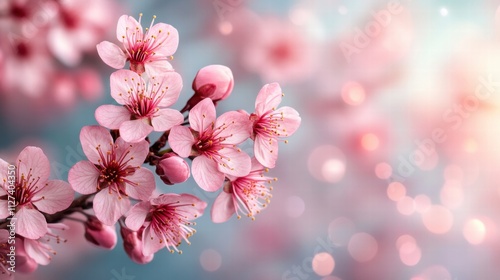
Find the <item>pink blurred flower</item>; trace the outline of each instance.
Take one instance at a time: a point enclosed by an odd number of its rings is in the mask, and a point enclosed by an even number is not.
[[[59,222],[54,224],[49,224],[47,233],[43,237],[35,239],[23,238],[23,248],[27,256],[32,259],[38,264],[43,265],[48,265],[52,259],[52,255],[56,255],[56,252],[48,242],[53,241],[58,245],[61,241],[66,243],[66,240],[61,238],[60,236],[53,233],[51,229],[67,230],[68,226]]]
[[[145,264],[151,262],[154,257],[154,252],[153,254],[145,255],[143,252],[143,246],[142,235],[145,227],[141,227],[138,231],[133,231],[129,229],[122,225],[120,231],[124,242],[124,247],[125,251],[130,258],[135,262],[139,264]]]
[[[167,153],[161,158],[156,167],[156,172],[160,177],[165,184],[171,185],[184,182],[188,179],[190,175],[190,171],[188,163],[183,159],[174,153]]]
[[[227,98],[231,94],[234,84],[234,78],[231,69],[222,65],[209,65],[199,70],[193,82],[192,87],[195,93],[188,101],[185,107],[181,111],[183,112],[189,110],[202,100],[205,98],[211,98],[215,105],[219,101]]]
[[[90,216],[85,223],[85,238],[90,242],[98,246],[102,247],[106,249],[112,249],[116,246],[117,240],[117,236],[115,226],[111,226],[105,225],[101,222],[94,216]]]
[[[149,145],[145,140],[135,143],[127,143],[121,137],[114,142],[110,134],[105,128],[98,126],[86,126],[81,129],[80,138],[83,150],[89,161],[80,161],[71,168],[68,175],[68,179],[73,189],[82,194],[92,194],[97,192],[93,202],[93,208],[97,218],[106,225],[113,225],[130,207],[129,196],[136,199],[147,200],[155,188],[154,174],[149,170],[141,166],[149,151]]]
[[[290,107],[286,107],[276,108],[281,102],[283,94],[280,86],[276,83],[266,84],[260,91],[257,97],[255,105],[255,112],[250,115],[250,118],[253,122],[253,137],[255,141],[254,152],[255,156],[260,163],[269,168],[274,168],[278,155],[278,138],[282,138],[290,136],[297,130],[301,123],[301,119],[297,111]]]
[[[197,184],[203,189],[207,191],[216,191],[221,187],[226,174],[237,176],[244,176],[248,174],[250,170],[250,157],[235,146],[249,138],[250,134],[250,126],[248,118],[244,114],[235,111],[227,112],[216,119],[216,112],[215,107],[211,99],[206,98],[200,102],[190,111],[189,118],[191,128],[180,126],[174,126],[171,130],[169,137],[169,143],[173,150],[181,157],[196,156],[192,164],[192,169],[193,177]]]
[[[144,33],[140,22],[143,14],[141,14],[138,21],[131,16],[125,15],[121,16],[118,22],[117,29],[117,39],[123,43],[123,49],[113,43],[106,41],[101,42],[97,46],[98,53],[102,60],[108,65],[116,69],[122,69],[125,65],[126,61],[130,61],[130,69],[140,75],[145,72],[150,76],[173,69],[168,61],[178,48],[179,36],[177,30],[170,25],[164,23],[160,23],[153,25],[156,16],[154,16],[150,26]]]
[[[175,125],[181,124],[184,118],[180,112],[173,109],[165,108],[175,103],[179,96],[182,86],[182,80],[179,74],[175,72],[170,72],[157,76],[151,77],[147,87],[144,80],[135,72],[127,70],[118,70],[111,75],[111,94],[116,101],[123,106],[109,105],[103,105],[98,108],[95,113],[96,120],[103,126],[112,129],[119,129],[121,137],[128,142],[137,142],[143,140],[147,135],[153,131],[164,131],[168,130]]]
[[[214,202],[211,212],[212,221],[216,223],[221,223],[227,221],[235,212],[240,219],[240,211],[250,218],[255,219],[254,215],[259,213],[263,209],[270,203],[271,193],[272,187],[266,187],[265,182],[269,183],[274,179],[264,176],[265,168],[254,158],[252,158],[252,166],[251,171],[248,175],[241,177],[228,176],[229,180],[225,185],[223,190]]]
[[[163,194],[148,201],[140,202],[132,207],[125,221],[127,226],[132,230],[137,231],[143,226],[145,227],[142,238],[144,255],[150,255],[165,247],[172,252],[179,251],[178,247],[184,239],[190,245],[188,238],[196,232],[191,226],[195,223],[190,222],[202,215],[207,205],[205,202],[190,194]]]
[[[9,164],[1,158],[0,161],[1,180],[0,197],[0,219],[4,219],[14,214],[13,218],[17,218],[17,228],[16,233],[24,237],[32,239],[37,239],[47,233],[47,223],[43,213],[49,214],[53,214],[67,208],[71,203],[74,197],[74,193],[69,184],[63,181],[57,180],[48,180],[50,173],[50,163],[46,156],[40,148],[29,146],[22,150],[17,159],[14,173],[10,172]],[[15,211],[10,212],[9,205],[9,196],[14,198],[16,204]],[[9,189],[13,180],[9,175],[15,177],[13,184],[16,189]]]

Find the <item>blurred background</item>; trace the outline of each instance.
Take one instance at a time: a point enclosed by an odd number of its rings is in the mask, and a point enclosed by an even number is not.
[[[109,75],[114,71],[99,59],[94,46],[103,40],[116,41],[116,22],[121,14],[143,15],[143,25],[148,26],[153,15],[178,29],[181,43],[171,64],[183,77],[184,89],[174,108],[181,109],[192,93],[191,82],[199,68],[211,64],[223,64],[231,68],[236,79],[233,94],[217,106],[218,113],[238,109],[252,111],[257,93],[264,83],[279,81],[285,93],[282,105],[295,107],[302,117],[302,125],[286,145],[282,143],[276,168],[269,173],[279,179],[274,185],[272,203],[255,220],[234,218],[223,224],[213,224],[207,214],[217,194],[202,192],[193,180],[171,187],[158,180],[157,185],[160,192],[193,193],[209,203],[206,214],[198,220],[191,246],[182,245],[183,255],[159,251],[151,263],[143,265],[134,264],[124,252],[120,241],[114,250],[108,252],[84,241],[82,225],[75,223],[64,235],[69,241],[55,246],[57,253],[50,264],[18,279],[112,279],[116,280],[149,279],[328,280],[351,279],[498,279],[500,251],[500,191],[496,166],[500,164],[500,13],[498,1],[405,0],[395,1],[290,0],[270,1],[261,0],[101,1],[8,0],[0,2],[0,157],[13,158],[28,144],[42,147],[51,160],[52,177],[66,180],[69,168],[83,157],[77,136],[82,126],[95,124],[94,111],[100,104],[114,104],[109,93]]]

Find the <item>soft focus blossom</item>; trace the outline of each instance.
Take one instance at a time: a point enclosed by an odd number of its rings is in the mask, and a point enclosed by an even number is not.
[[[145,72],[150,76],[173,69],[168,61],[178,48],[179,36],[177,30],[170,25],[163,23],[154,24],[155,15],[149,28],[144,32],[140,22],[143,14],[141,14],[138,21],[131,16],[125,15],[121,16],[118,22],[117,29],[117,38],[122,44],[123,48],[107,41],[102,42],[97,45],[97,50],[102,60],[110,66],[116,69],[122,69],[125,65],[126,61],[130,61],[130,69],[140,75]]]
[[[124,249],[127,254],[131,259],[133,261],[139,264],[145,264],[151,262],[154,257],[154,252],[153,254],[145,255],[143,252],[143,240],[142,236],[144,229],[142,226],[138,231],[133,231],[122,225],[120,231],[124,244]]]
[[[113,249],[117,242],[117,236],[115,226],[110,226],[106,225],[101,222],[96,218],[91,215],[85,223],[85,238],[90,242],[98,246],[102,247],[106,249]]]
[[[190,175],[190,171],[189,166],[185,160],[174,153],[167,153],[161,158],[156,167],[156,172],[160,177],[165,184],[171,185],[180,183],[184,182],[188,179]]]
[[[128,196],[137,199],[145,200],[149,198],[155,188],[154,174],[149,170],[141,166],[149,151],[148,144],[145,140],[135,143],[127,143],[120,137],[114,142],[110,134],[105,128],[97,126],[86,126],[81,129],[80,139],[84,153],[89,160],[77,162],[70,170],[67,178],[73,189],[82,194],[96,194],[93,203],[93,208],[97,218],[106,225],[113,225],[130,207],[130,201]]]
[[[138,74],[128,70],[121,70],[114,72],[111,76],[111,94],[116,101],[123,106],[111,105],[103,105],[96,109],[95,115],[96,119],[101,125],[110,129],[119,129],[121,137],[128,142],[137,142],[143,140],[151,131],[164,131],[168,130],[175,125],[181,124],[183,120],[183,116],[179,111],[167,108],[176,102],[182,88],[182,80],[179,74],[172,72],[168,72],[158,76],[151,77],[147,86],[145,82]]]
[[[189,244],[188,238],[196,232],[191,226],[195,224],[191,221],[202,215],[207,205],[207,203],[190,194],[163,194],[148,201],[141,202],[133,206],[126,219],[126,226],[133,230],[139,230],[141,226],[145,226],[143,234],[143,255],[150,255],[165,247],[172,252],[179,251],[177,247],[181,244],[182,240]]]
[[[192,87],[195,92],[193,96],[188,101],[182,112],[190,109],[205,98],[211,98],[215,105],[219,101],[226,99],[231,94],[234,84],[234,78],[231,69],[222,65],[209,65],[199,70],[193,82]]]
[[[17,220],[17,229],[16,233],[24,237],[32,239],[37,239],[47,233],[47,223],[43,213],[52,214],[65,209],[70,205],[74,197],[74,193],[69,184],[60,180],[48,180],[50,173],[50,164],[48,159],[40,148],[29,146],[22,150],[16,161],[15,178],[9,177],[9,169],[10,164],[0,158],[0,182],[1,186],[0,191],[0,219],[4,219],[13,215]],[[10,200],[9,197],[13,197],[16,205],[15,210],[11,212],[12,205],[8,204]],[[15,189],[8,188],[15,185]]]
[[[272,83],[264,86],[260,91],[257,97],[255,105],[255,112],[250,115],[250,118],[253,122],[253,132],[252,136],[255,140],[254,153],[258,161],[263,165],[274,169],[278,154],[278,142],[279,138],[287,137],[293,134],[298,128],[301,122],[301,118],[296,110],[290,107],[286,107],[276,108],[281,102],[283,94],[280,86],[276,83]]]
[[[248,119],[243,113],[233,111],[225,113],[216,119],[216,114],[215,107],[211,99],[206,98],[200,102],[190,111],[189,118],[190,128],[182,126],[174,126],[171,131],[169,137],[169,142],[173,150],[181,157],[196,156],[193,161],[192,166],[193,177],[197,184],[203,189],[209,191],[215,191],[221,187],[226,174],[237,176],[244,176],[248,174],[250,170],[250,157],[236,146],[250,137],[250,127]]]
[[[251,171],[248,175],[241,177],[228,176],[229,180],[226,182],[223,190],[216,199],[211,210],[211,217],[213,222],[220,223],[227,221],[235,212],[240,219],[240,213],[254,219],[254,215],[259,213],[263,209],[270,203],[271,193],[272,187],[268,187],[265,183],[270,183],[273,179],[263,175],[266,170],[255,158],[252,158],[252,167]]]

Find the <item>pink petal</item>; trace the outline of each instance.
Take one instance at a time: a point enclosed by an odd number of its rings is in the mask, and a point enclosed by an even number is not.
[[[154,77],[159,76],[165,73],[165,72],[169,72],[173,71],[173,67],[172,66],[169,62],[164,59],[161,59],[155,60],[154,59],[149,61],[144,64],[145,71],[148,77]]]
[[[33,203],[39,211],[49,214],[53,214],[57,212],[61,211],[69,207],[73,200],[74,196],[74,192],[70,185],[66,182],[58,180],[51,180],[53,181],[48,181],[46,185],[39,191],[34,195],[33,199]]]
[[[65,64],[69,66],[74,66],[80,62],[82,54],[81,50],[75,46],[75,42],[71,35],[73,34],[68,34],[67,29],[60,26],[52,26],[49,30],[47,37],[47,43],[50,50],[54,55],[58,59]]]
[[[192,129],[196,131],[201,132],[207,130],[212,124],[216,119],[216,112],[215,107],[212,100],[208,98],[205,98],[192,108],[189,114],[189,121]]]
[[[170,130],[173,126],[178,125],[179,125],[183,122],[184,118],[182,114],[178,111],[173,109],[166,108],[168,109],[160,109],[151,120],[154,131],[165,131]]]
[[[280,131],[279,131],[281,135],[286,137],[291,135],[297,130],[300,125],[301,121],[301,118],[296,110],[290,107],[285,106],[278,109],[276,112],[277,113],[283,114],[283,120],[280,124]]]
[[[134,172],[134,174],[127,176],[126,179],[134,183],[133,185],[128,183],[126,185],[126,193],[131,197],[136,199],[145,200],[149,199],[155,189],[155,178],[153,173],[149,170],[141,167]]]
[[[97,148],[98,146],[103,155],[110,151],[113,144],[113,139],[110,134],[108,130],[103,127],[99,126],[84,126],[80,133],[80,141],[84,152],[87,157],[91,162],[95,164],[99,164],[100,155]]]
[[[26,207],[21,207],[18,211],[14,216],[14,218],[17,218],[17,231],[16,233],[26,238],[33,239],[37,239],[41,237],[46,234],[48,230],[47,227],[47,223],[45,218],[38,210],[34,209],[29,209]]]
[[[91,194],[97,192],[97,184],[100,173],[97,169],[94,164],[89,161],[80,161],[73,166],[69,171],[68,176],[68,181],[73,189],[77,192],[83,194]]]
[[[125,65],[126,61],[126,57],[124,53],[121,48],[116,45],[112,43],[107,41],[103,41],[96,46],[98,54],[103,61],[105,63],[109,66],[116,69],[122,69]]]
[[[174,203],[184,204],[183,211],[188,219],[194,219],[199,217],[203,214],[205,207],[206,209],[207,204],[206,202],[193,195],[189,194],[176,194],[170,193],[168,194],[162,194],[157,197],[152,199],[151,202],[154,205],[162,205]]]
[[[182,77],[176,72],[162,72],[162,76],[157,76],[155,81],[159,82],[161,88],[164,89],[167,87],[166,92],[163,98],[158,105],[160,107],[168,107],[174,104],[178,99],[181,91],[183,87]]]
[[[49,161],[47,157],[40,148],[36,147],[28,146],[22,150],[17,159],[18,167],[16,171],[18,178],[24,175],[26,179],[29,173],[31,177],[30,181],[31,180],[37,180],[41,184],[45,183],[48,179],[50,175],[50,165]]]
[[[262,165],[270,168],[274,168],[278,155],[278,144],[275,138],[268,139],[270,138],[265,138],[261,136],[257,135],[255,139],[254,148],[254,153],[255,157]]]
[[[10,164],[2,159],[0,157],[0,196],[2,196],[6,194],[4,188],[7,189],[9,185],[8,180],[8,176],[9,176],[8,172],[9,170],[8,168]]]
[[[0,244],[7,243],[8,241],[9,235],[10,237],[9,231],[8,231],[5,229],[0,229]]]
[[[235,207],[233,201],[232,194],[222,191],[215,200],[211,210],[211,218],[214,223],[222,223],[228,220],[235,212]]]
[[[148,31],[148,35],[156,35],[156,42],[161,43],[157,49],[155,49],[156,54],[160,56],[169,56],[173,55],[176,51],[178,47],[179,41],[179,35],[177,30],[173,26],[163,23],[157,23]]]
[[[124,39],[123,37],[127,35],[127,25],[129,16],[127,15],[121,15],[118,21],[117,26],[116,34],[118,41],[122,42]]]
[[[193,177],[195,181],[203,190],[211,192],[215,191],[222,187],[223,182],[225,177],[223,173],[219,172],[217,168],[217,163],[207,157],[203,156],[198,156],[193,160],[192,165],[192,171]]]
[[[252,124],[249,119],[248,116],[243,113],[235,111],[231,111],[225,113],[218,118],[215,123],[215,127],[220,127],[222,126],[226,128],[217,135],[220,137],[227,138],[224,141],[225,144],[231,144],[235,145],[243,142],[249,138],[252,132]]]
[[[145,83],[143,79],[136,73],[132,71],[128,70],[119,70],[112,73],[110,77],[110,81],[111,95],[120,105],[124,105],[129,103],[129,98],[128,100],[130,94],[135,94],[135,90],[141,92],[145,90]],[[140,83],[139,87],[136,83]]]
[[[155,231],[151,229],[151,226],[147,226],[144,231],[143,234],[142,240],[143,244],[143,254],[147,256],[155,253],[166,246],[165,241],[160,241],[160,237],[157,236]]]
[[[93,207],[96,217],[103,223],[110,226],[115,224],[118,219],[130,209],[130,201],[127,197],[118,195],[115,191],[112,191],[107,188],[97,193],[94,199],[93,203]]]
[[[282,95],[282,91],[278,83],[270,83],[272,84],[267,84],[263,86],[263,87],[258,94],[255,105],[255,110],[259,116],[266,112],[275,109],[281,103]]]
[[[177,153],[180,157],[187,157],[191,154],[192,146],[195,142],[194,136],[189,128],[180,125],[178,126],[174,126],[171,130],[168,139],[169,144],[173,151]]]
[[[95,113],[95,117],[97,121],[100,125],[105,127],[109,129],[119,129],[120,125],[124,122],[130,120],[131,114],[128,109],[123,106],[109,105],[102,105],[96,109]]]
[[[8,208],[8,198],[6,197],[5,199],[1,199],[0,202],[0,219],[4,219],[10,216],[11,216],[11,214]],[[1,241],[0,243],[1,245]]]
[[[240,177],[248,175],[251,169],[251,160],[249,156],[244,152],[236,148],[226,147],[218,151],[223,159],[219,161],[222,163],[218,165],[218,170],[223,173],[231,175]]]
[[[147,123],[147,119],[138,119],[126,121],[121,124],[119,129],[121,138],[127,142],[132,143],[142,141],[153,131],[153,127]]]
[[[129,165],[133,167],[140,167],[143,163],[149,153],[149,143],[144,140],[134,143],[125,142],[125,140],[120,136],[115,142],[118,147],[115,151],[117,158],[121,158],[125,152],[129,154],[125,155]]]
[[[127,214],[127,217],[125,221],[127,227],[130,229],[134,231],[138,231],[141,226],[143,225],[147,215],[149,212],[151,205],[148,201],[144,201],[136,204],[131,208]]]
[[[38,264],[44,265],[48,265],[50,263],[51,259],[50,255],[45,251],[47,251],[43,246],[38,240],[24,239],[24,249],[28,255],[30,257],[35,260]]]

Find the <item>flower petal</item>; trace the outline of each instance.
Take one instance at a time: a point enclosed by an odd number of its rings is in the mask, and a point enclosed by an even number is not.
[[[0,196],[2,196],[6,194],[5,190],[7,189],[9,185],[8,181],[9,172],[9,168],[8,168],[10,164],[4,160],[0,158]]]
[[[111,95],[120,105],[124,105],[129,103],[129,95],[134,94],[138,92],[142,93],[145,89],[145,83],[143,79],[136,73],[132,71],[123,69],[113,72],[110,77],[110,81]],[[136,84],[139,83],[139,85]]]
[[[118,219],[130,209],[130,201],[126,196],[121,196],[114,191],[112,191],[108,188],[106,188],[97,193],[94,199],[93,203],[93,207],[96,217],[103,223],[110,226],[115,224]]]
[[[179,35],[177,29],[170,25],[163,23],[156,23],[148,32],[148,36],[155,35],[156,37],[156,43],[158,47],[154,50],[157,55],[164,56],[169,56],[173,55],[176,51],[178,47],[179,41]]]
[[[125,65],[126,61],[126,57],[124,53],[121,48],[114,44],[108,41],[104,41],[96,45],[98,54],[103,61],[105,63],[109,66],[116,69],[122,69]]]
[[[151,120],[154,131],[165,131],[170,130],[173,126],[178,125],[179,125],[183,122],[184,118],[182,114],[178,111],[173,109],[166,108],[168,109],[160,109]]]
[[[169,193],[167,194],[162,194],[155,198],[151,199],[151,203],[154,205],[158,205],[173,204],[173,203],[180,204],[185,204],[182,207],[183,212],[188,220],[195,219],[199,217],[203,214],[205,207],[206,209],[207,204],[206,202],[193,195],[184,193],[180,194]]]
[[[195,181],[203,190],[211,192],[215,191],[221,188],[225,178],[224,174],[217,169],[217,163],[207,157],[203,156],[198,156],[193,160],[192,165],[192,171],[193,177]]]
[[[216,119],[216,111],[213,102],[210,98],[205,98],[192,108],[189,114],[189,121],[192,129],[199,132],[202,132],[208,129]]]
[[[183,83],[182,78],[179,73],[175,72],[161,72],[164,73],[160,76],[157,76],[156,79],[162,89],[166,88],[166,92],[163,98],[158,105],[160,107],[168,107],[174,104],[178,99],[181,91],[183,87]]]
[[[49,214],[53,214],[57,212],[61,211],[69,207],[73,200],[74,196],[74,192],[69,183],[59,180],[53,180],[48,182],[45,186],[33,196],[33,203],[39,211]]]
[[[255,139],[254,148],[254,154],[256,159],[264,166],[270,168],[274,168],[278,155],[278,141],[274,138],[265,138],[261,136],[257,135]]]
[[[225,128],[218,134],[218,138],[219,137],[225,138],[224,143],[227,144],[231,144],[235,145],[243,142],[249,138],[252,132],[252,124],[249,119],[247,115],[241,112],[234,111],[230,111],[225,113],[218,118],[215,123],[215,128],[221,127]]]
[[[149,201],[144,201],[136,204],[128,211],[126,221],[125,219],[126,226],[130,229],[134,231],[138,231],[142,225],[143,225],[147,215],[149,212],[151,205]]]
[[[113,139],[107,129],[103,127],[99,126],[85,126],[81,129],[80,136],[80,140],[82,148],[85,154],[90,161],[95,164],[99,164],[100,157],[99,150],[101,151],[103,155],[106,155],[108,151],[110,151],[113,145]]]
[[[272,84],[267,84],[262,87],[257,96],[255,106],[255,110],[258,115],[261,115],[266,112],[275,109],[281,102],[282,96],[282,92],[281,88],[278,83],[270,83]]]
[[[165,241],[164,241],[159,237],[157,235],[155,231],[151,229],[151,226],[147,226],[144,231],[143,234],[142,238],[143,246],[143,254],[146,256],[151,255],[155,253],[166,246]]]
[[[105,127],[109,129],[119,129],[120,125],[124,122],[130,120],[131,114],[128,109],[123,106],[109,105],[102,105],[96,109],[95,113],[95,117],[97,121],[100,125]]]
[[[142,141],[153,131],[153,127],[147,123],[147,119],[138,119],[126,121],[121,124],[119,129],[121,138],[127,142],[132,143]]]
[[[285,106],[280,108],[275,112],[281,114],[283,119],[281,123],[280,121],[280,128],[279,132],[281,136],[285,137],[291,135],[297,130],[301,123],[301,118],[298,112],[294,109],[290,107]]]
[[[24,249],[29,257],[30,257],[36,261],[36,263],[43,265],[47,265],[50,263],[51,259],[50,255],[46,253],[47,249],[42,247],[44,246],[38,240],[24,239]]]
[[[26,207],[21,207],[18,211],[14,216],[14,218],[17,218],[17,231],[16,233],[26,238],[33,239],[37,239],[41,237],[46,234],[48,230],[47,227],[47,223],[45,218],[38,210],[34,209],[29,209]]]
[[[134,183],[133,185],[126,182],[126,193],[131,197],[136,199],[145,200],[149,199],[155,189],[155,178],[153,173],[149,170],[141,167],[134,172],[134,174],[127,176],[126,179]]]
[[[121,158],[125,154],[123,153],[128,153],[125,160],[128,160],[128,165],[135,167],[140,167],[143,163],[149,153],[149,143],[145,140],[133,143],[126,142],[121,136],[115,142],[118,147],[116,148],[115,152],[117,158]]]
[[[180,125],[178,126],[174,126],[171,130],[168,139],[169,144],[174,152],[178,154],[179,156],[184,157],[188,157],[191,153],[192,146],[195,142],[194,136],[189,128]]]
[[[173,71],[173,67],[172,66],[169,62],[164,59],[157,59],[156,61],[154,57],[152,60],[148,61],[144,64],[145,71],[148,77],[154,77],[159,76],[165,73],[165,72],[169,72]]]
[[[73,189],[77,192],[83,194],[91,194],[97,192],[99,174],[100,174],[94,164],[89,161],[80,161],[73,166],[69,171],[68,176],[68,181]]]
[[[29,180],[37,180],[41,184],[45,183],[48,179],[50,175],[50,165],[49,161],[47,157],[41,149],[37,147],[28,146],[22,150],[17,159],[18,168],[16,172],[18,177],[24,176],[26,178],[30,175]]]
[[[242,177],[248,175],[251,169],[251,158],[244,152],[236,148],[226,147],[218,151],[222,159],[219,160],[218,169],[220,172],[234,176]]]
[[[235,212],[235,208],[232,194],[222,191],[215,200],[211,210],[211,218],[214,223],[222,223],[228,220]]]
[[[0,202],[0,219],[4,219],[10,216],[11,216],[11,212],[9,211],[8,202],[8,198],[6,197],[5,199],[1,199]],[[14,202],[13,200],[10,201]],[[0,243],[1,245],[1,241]]]

